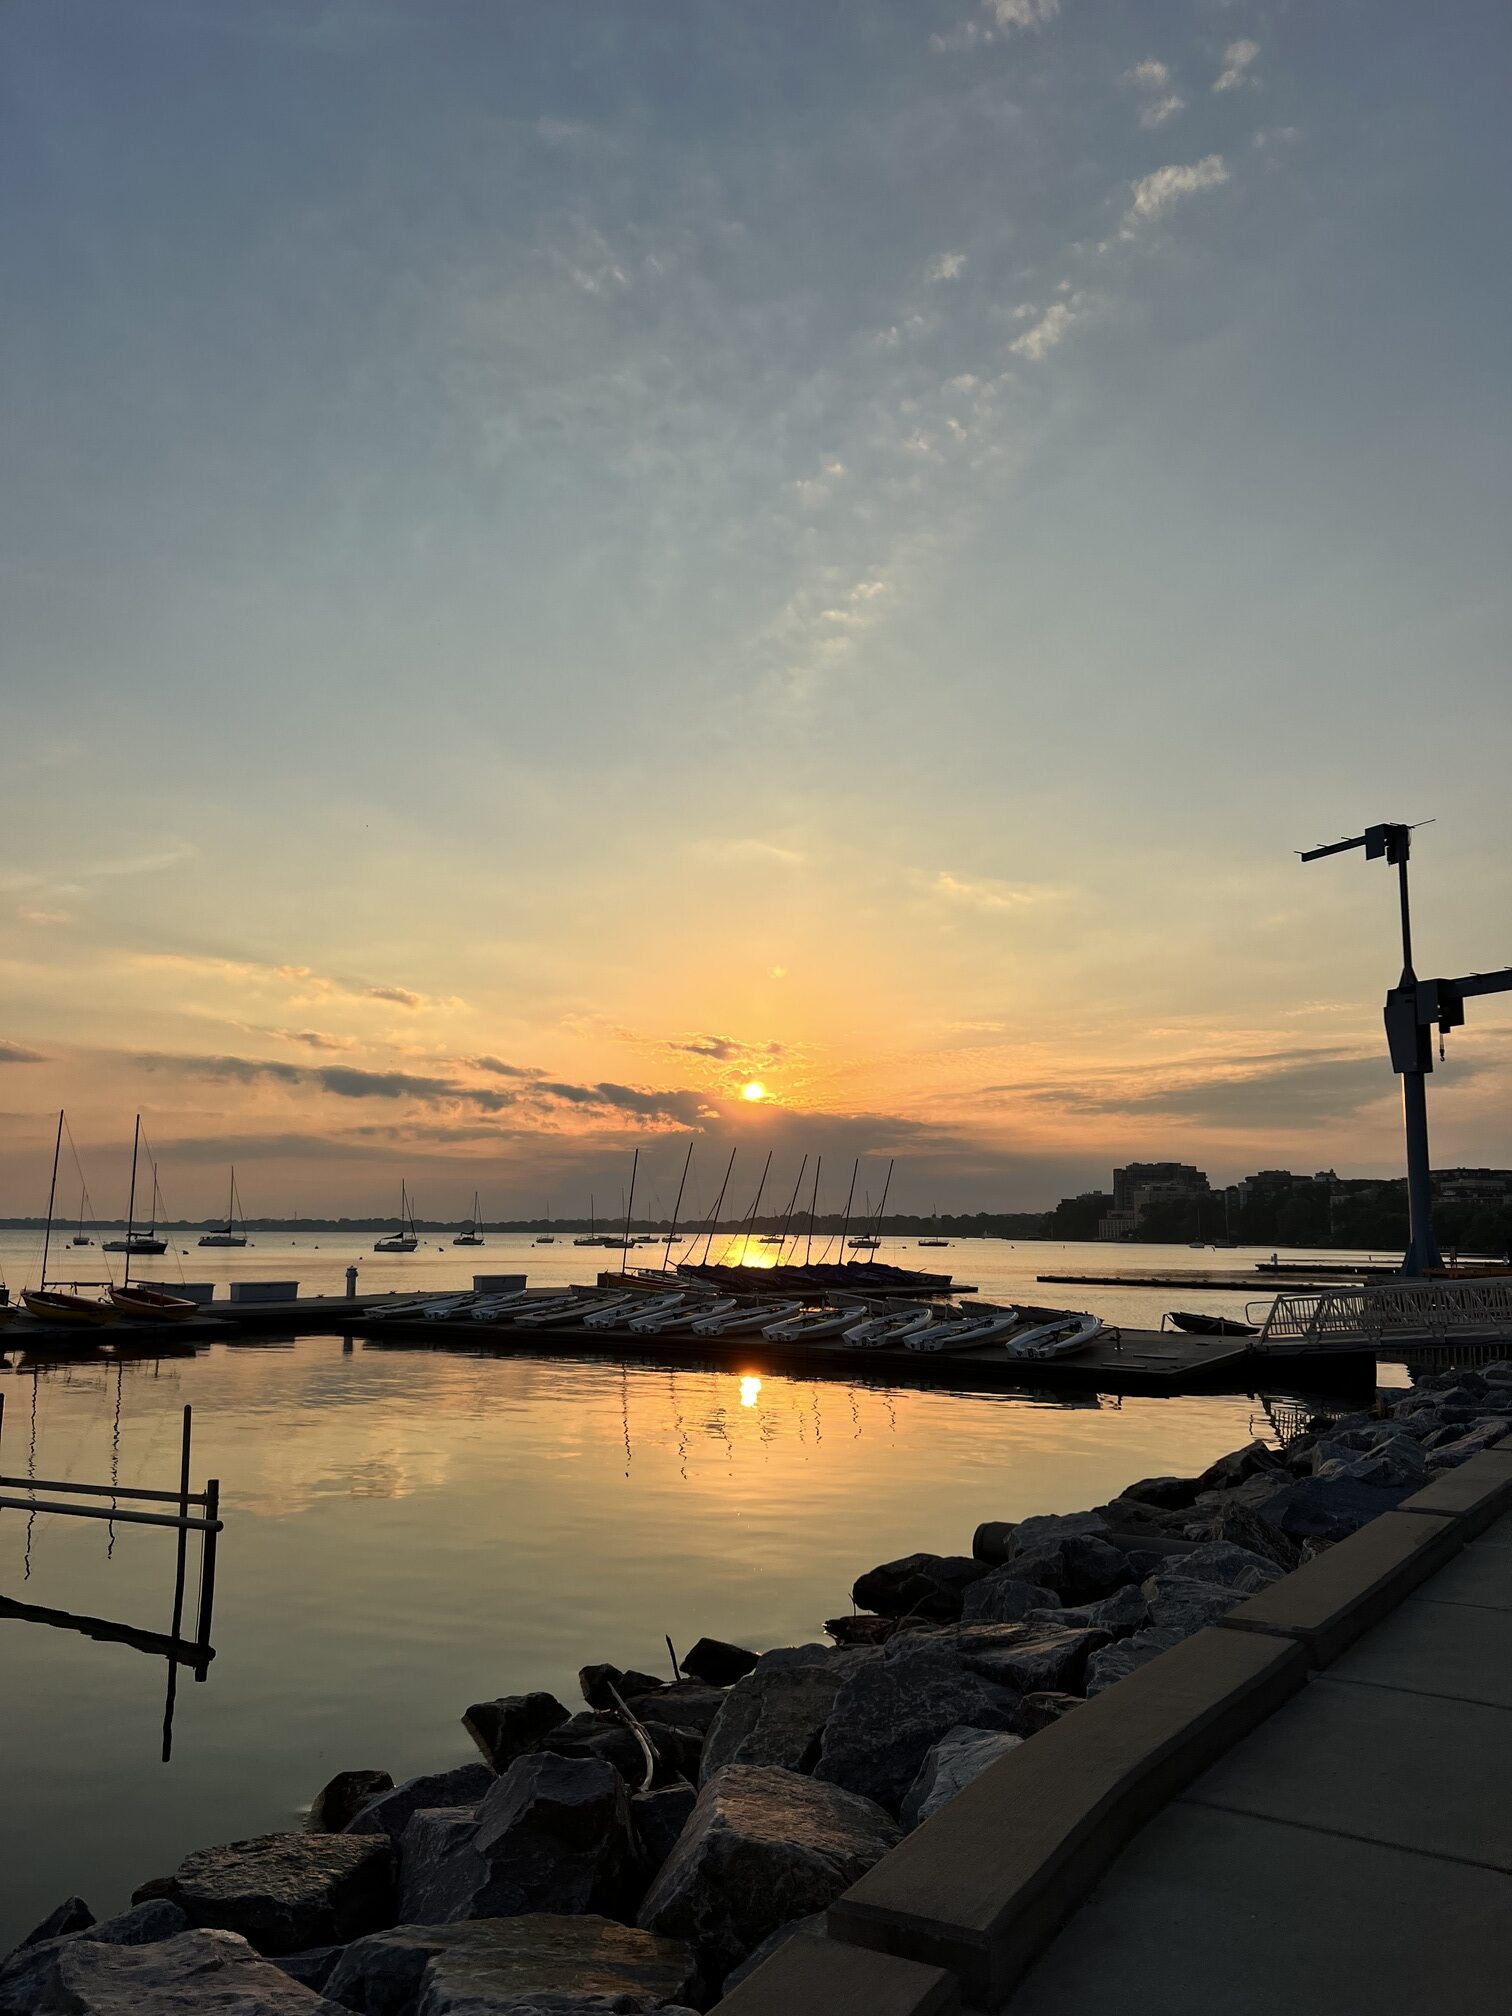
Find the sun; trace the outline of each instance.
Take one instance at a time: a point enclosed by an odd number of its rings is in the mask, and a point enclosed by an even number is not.
[[[753,1080],[744,1084],[741,1090],[741,1097],[744,1101],[755,1103],[765,1100],[768,1096],[767,1089],[760,1081]]]

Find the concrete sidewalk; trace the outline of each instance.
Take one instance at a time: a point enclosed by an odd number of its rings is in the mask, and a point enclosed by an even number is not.
[[[1447,2008],[1459,2016],[1503,2016],[1512,2006],[1512,1515],[1506,1513],[1157,1814],[1132,1841],[1034,1964],[1004,2006],[1015,2016],[1079,2016],[1108,2008],[1129,2016],[1274,2016],[1283,2010],[1341,2016],[1421,2016]]]

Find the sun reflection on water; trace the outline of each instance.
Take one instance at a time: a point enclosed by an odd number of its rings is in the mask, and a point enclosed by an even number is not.
[[[743,1375],[740,1380],[740,1405],[745,1408],[751,1408],[756,1405],[762,1388],[761,1378],[754,1375]]]

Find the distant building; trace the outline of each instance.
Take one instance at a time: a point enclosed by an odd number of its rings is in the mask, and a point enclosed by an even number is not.
[[[1133,1163],[1114,1171],[1113,1209],[1099,1221],[1098,1238],[1112,1241],[1132,1236],[1153,1204],[1191,1202],[1195,1207],[1210,1188],[1206,1174],[1191,1165],[1169,1162]]]
[[[1512,1198],[1512,1171],[1486,1168],[1454,1168],[1433,1172],[1434,1199],[1445,1204],[1501,1204]]]

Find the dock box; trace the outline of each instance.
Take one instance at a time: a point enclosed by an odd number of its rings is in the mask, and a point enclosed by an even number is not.
[[[275,1281],[257,1280],[231,1282],[229,1290],[229,1300],[233,1303],[258,1304],[292,1302],[298,1298],[298,1281]]]
[[[140,1285],[153,1287],[173,1296],[204,1306],[215,1300],[215,1283],[181,1283],[169,1280],[139,1276],[135,1278]]]
[[[524,1273],[502,1274],[498,1273],[476,1274],[472,1277],[473,1288],[476,1293],[506,1293],[525,1289],[528,1280]]]

